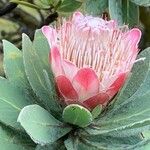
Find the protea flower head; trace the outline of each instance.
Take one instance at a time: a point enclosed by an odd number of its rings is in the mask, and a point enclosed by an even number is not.
[[[57,29],[49,26],[44,26],[42,29],[43,34],[44,34],[48,41],[51,49],[50,54],[50,62],[56,81],[57,86],[60,94],[66,104],[77,103],[82,105],[90,109],[92,109],[100,104],[104,106],[110,101],[123,85],[135,61],[138,51],[138,44],[140,40],[141,36],[141,31],[136,28],[129,30],[128,28],[120,27],[117,24],[114,20],[107,21],[97,17],[85,16],[79,12],[75,12],[72,18],[67,21],[63,22],[62,26]]]

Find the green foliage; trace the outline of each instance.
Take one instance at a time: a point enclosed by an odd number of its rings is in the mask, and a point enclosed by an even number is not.
[[[45,62],[46,60],[48,65],[48,53],[43,51],[43,53],[41,57],[39,55],[38,50],[38,48],[36,52],[36,50],[32,44],[32,43],[29,38],[25,35],[23,35],[23,53],[25,70],[29,81],[31,85],[31,86],[36,94],[40,99],[39,103],[45,107],[49,111],[56,115],[61,111],[60,107],[58,103],[58,100],[53,97],[50,93],[49,89],[47,87],[47,80],[45,79],[44,70],[47,70],[47,66],[45,66],[44,62],[40,59],[43,58],[45,55]],[[47,50],[44,45],[43,44],[43,49]],[[52,90],[55,92],[55,89]],[[52,76],[53,75],[49,76],[52,77]]]
[[[35,145],[29,141],[29,140],[24,137],[26,136],[22,136],[8,129],[7,130],[4,128],[0,127],[0,142],[1,150],[11,150],[9,149],[14,150],[34,150]]]
[[[122,8],[122,1],[121,0],[117,1],[119,0],[109,0],[109,11],[111,19],[113,19],[117,20],[118,24],[121,25],[123,24],[123,18],[122,15],[123,17]]]
[[[35,0],[35,2],[34,0],[35,4],[43,8],[49,8],[53,1],[54,0]]]
[[[4,59],[4,66],[5,74],[9,81],[12,82],[13,82],[13,84],[19,87],[24,87],[28,88],[29,84],[27,79],[26,76],[24,69],[22,53],[19,49],[9,42],[5,40],[3,40]]]
[[[57,149],[62,150],[66,150],[65,146],[64,145],[63,141],[59,141],[59,140],[51,144],[43,146],[39,145],[37,145],[36,150],[59,150]]]
[[[28,2],[19,0],[11,0],[11,2],[25,6],[35,9],[46,9],[41,7],[40,7],[37,5],[32,4]]]
[[[111,19],[114,19],[120,24],[118,25],[129,24],[129,26],[134,26],[138,24],[139,22],[139,10],[138,6],[137,6],[128,0],[109,0],[109,11]]]
[[[82,3],[76,0],[62,0],[62,1],[58,8],[57,7],[57,11],[62,12],[72,12],[79,8],[82,4]]]
[[[91,114],[92,112],[93,119],[97,118],[101,113],[103,108],[102,109],[102,105],[98,105],[92,110]]]
[[[90,150],[123,150],[127,150],[135,148],[141,142],[141,138],[138,136],[126,137],[120,138],[120,137],[102,136],[86,136],[80,135],[80,137],[75,136],[71,136],[65,141],[65,145],[67,149],[68,150],[85,150],[83,149]]]
[[[122,5],[123,9],[122,7],[123,17],[123,22],[124,24],[128,24],[130,26],[128,27],[133,27],[139,25],[139,6],[137,6],[137,5],[133,3],[128,0],[124,0],[122,1]]]
[[[93,118],[91,113],[90,112],[90,111],[83,107],[79,105],[75,104],[70,104],[72,105],[68,105],[64,110],[63,113],[63,117],[64,121],[74,125],[76,125],[80,127],[85,127],[87,126],[92,122]]]
[[[6,19],[2,18],[0,18],[0,34],[1,32],[0,37],[1,40],[2,36],[2,32],[8,33],[9,32],[13,32],[19,29],[19,25],[16,23]]]
[[[86,13],[91,14],[96,16],[100,16],[106,9],[108,6],[108,1],[106,0],[91,0],[93,1],[89,0],[86,0],[83,4],[84,6],[84,11],[85,9]]]
[[[20,112],[23,107],[30,104],[30,102],[28,98],[25,95],[24,91],[21,89],[12,85],[9,81],[3,78],[0,78],[0,122],[2,122],[7,125],[13,127],[17,129],[21,129],[21,128],[17,122],[17,118]]]
[[[147,7],[150,6],[150,0],[129,0],[132,2],[138,5]]]
[[[71,129],[71,128],[66,126],[57,120],[47,111],[41,107],[37,105],[30,105],[28,106],[27,106],[22,109],[18,118],[18,122],[23,126],[26,131],[30,136],[34,142],[39,144],[43,145],[55,142],[58,139],[68,133]]]

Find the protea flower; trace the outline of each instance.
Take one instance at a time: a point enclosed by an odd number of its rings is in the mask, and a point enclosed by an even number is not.
[[[64,21],[61,27],[57,29],[45,25],[42,29],[43,34],[45,35],[49,43],[51,49],[50,52],[50,62],[56,81],[58,89],[66,104],[77,103],[91,109],[95,107],[100,104],[104,106],[110,101],[123,85],[135,61],[138,51],[138,44],[140,40],[141,35],[141,31],[136,28],[129,30],[128,28],[120,27],[117,24],[114,20],[107,21],[97,17],[85,16],[79,12],[75,12],[72,18],[68,21]]]

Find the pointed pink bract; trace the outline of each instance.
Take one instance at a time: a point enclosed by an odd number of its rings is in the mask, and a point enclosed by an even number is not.
[[[69,78],[64,77],[66,76],[61,75],[61,76],[56,77],[56,82],[58,86],[58,88],[62,96],[64,96],[68,101],[68,99],[71,100],[77,100],[78,99],[78,95],[74,88],[73,87],[71,83],[68,79]]]

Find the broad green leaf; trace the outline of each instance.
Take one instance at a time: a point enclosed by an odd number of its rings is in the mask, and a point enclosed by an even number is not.
[[[111,19],[113,19],[117,21],[119,25],[121,25],[128,24],[130,28],[131,27],[132,27],[138,24],[139,22],[139,7],[137,6],[133,3],[128,0],[109,0],[109,11]]]
[[[140,128],[144,128],[145,124],[145,122],[149,122],[150,120],[150,106],[149,108],[150,102],[149,100],[150,94],[150,52],[147,48],[141,55],[141,56],[145,56],[145,63],[138,66],[138,70],[136,69],[137,71],[134,78],[134,71],[131,78],[126,86],[128,87],[127,89],[128,91],[130,87],[132,91],[133,92],[129,92],[128,95],[124,95],[125,99],[124,97],[123,100],[121,95],[126,91],[126,87],[125,90],[124,88],[122,94],[120,94],[120,98],[118,95],[117,99],[118,103],[116,102],[110,111],[100,118],[96,121],[95,126],[93,126],[93,128],[87,130],[92,134],[105,134],[110,132],[120,130],[124,130],[133,127]],[[137,83],[139,79],[139,82],[136,86],[136,81]],[[134,89],[133,91],[131,87],[135,88]],[[122,101],[119,103],[120,99]],[[139,74],[140,75],[142,76],[140,78]],[[142,72],[143,69],[143,74]],[[134,128],[133,131],[134,133]]]
[[[17,87],[21,88],[28,97],[30,97],[30,99],[31,103],[36,101],[35,94],[33,92],[29,83],[26,75],[24,66],[23,61],[23,57],[22,53],[16,46],[9,42],[5,40],[3,40],[4,59],[4,66],[5,74],[8,80]]]
[[[146,141],[142,143],[140,148],[137,149],[140,150],[149,150],[150,148],[150,130],[148,130],[142,133],[145,140]]]
[[[137,5],[133,3],[128,0],[122,0],[122,5],[123,9],[122,7],[123,15],[123,22],[124,24],[128,24],[130,26],[128,27],[133,27],[138,25],[139,23],[139,6],[137,6]]]
[[[72,128],[68,127],[59,121],[54,118],[51,114],[41,107],[37,105],[30,105],[25,107],[21,110],[21,111],[19,115],[18,120],[27,133],[29,134],[31,138],[34,142],[42,145],[49,144],[54,142],[69,132],[71,129]]]
[[[57,8],[57,11],[62,12],[72,12],[79,8],[82,4],[82,3],[76,0],[62,0],[62,1],[61,5]]]
[[[89,0],[87,0],[83,3],[85,11],[90,14],[94,15],[98,16],[96,15],[100,15],[104,12],[102,11],[106,11],[105,10],[108,6],[108,1],[106,0],[91,0],[93,1]]]
[[[43,70],[44,78],[45,76],[46,86],[49,91],[49,93],[53,99],[57,100],[58,98],[56,92],[54,88],[55,88],[54,85],[54,81],[51,80],[46,70]]]
[[[65,146],[67,149],[68,150],[78,150],[78,137],[74,137],[70,136],[67,140],[64,141]],[[87,148],[86,150],[88,150]]]
[[[11,150],[9,149],[14,150],[34,150],[34,145],[33,145],[27,141],[26,140],[24,137],[22,137],[10,130],[6,130],[0,126],[0,149],[3,150]],[[21,139],[22,138],[24,139]]]
[[[110,136],[118,134],[116,135],[122,137],[137,135],[135,134],[140,134],[144,131],[146,131],[150,129],[150,121],[145,121],[145,122],[141,124],[141,123],[136,124],[130,127],[128,127],[124,129],[117,131],[113,131],[102,135],[110,135]]]
[[[64,145],[63,141],[58,140],[58,141],[55,142],[51,144],[42,146],[41,145],[37,145],[36,150],[66,150]]]
[[[93,136],[85,137],[82,135],[80,135],[80,137],[75,136],[71,136],[65,141],[65,145],[67,149],[68,150],[100,150],[126,150],[130,149],[136,145],[137,144],[141,142],[141,138],[137,136],[118,138],[119,137],[102,136]]]
[[[119,25],[123,25],[124,22],[123,19],[122,4],[122,0],[111,0],[107,1],[110,2],[108,4],[109,8],[109,12],[111,19],[113,19],[117,21]]]
[[[34,25],[30,25],[30,26],[34,26],[34,27],[39,25],[40,22],[42,22],[42,19],[39,13],[39,11],[36,11],[38,10],[24,5],[19,5],[17,6],[20,10],[21,11],[27,15],[29,16],[26,16],[28,20],[27,21],[31,23],[34,23]],[[18,33],[19,35],[20,38],[20,33]]]
[[[45,8],[50,8],[51,3],[52,5],[52,0],[34,0],[34,3],[40,7]]]
[[[138,5],[147,7],[150,6],[150,0],[129,0],[132,2]]]
[[[64,121],[71,124],[76,125],[80,127],[85,127],[87,126],[92,122],[93,118],[92,113],[91,115],[90,111],[83,107],[79,105],[75,104],[70,104],[72,105],[68,105],[64,110],[63,113],[63,117]]]
[[[25,1],[17,0],[11,0],[11,2],[22,5],[36,9],[46,9],[41,7],[40,7],[36,5]]]
[[[48,88],[47,87],[47,82],[45,78],[45,76],[43,70],[48,68],[44,65],[42,59],[41,61],[42,55],[40,59],[40,57],[35,49],[32,44],[32,43],[29,38],[25,35],[23,35],[23,51],[24,63],[25,69],[27,76],[32,88],[36,94],[40,99],[39,104],[44,106],[47,110],[51,112],[56,116],[56,115],[61,113],[61,110],[58,100],[53,98],[53,95],[50,95],[50,92]],[[44,48],[46,47],[43,47],[43,54],[44,52]]]
[[[50,66],[49,60],[49,56],[50,48],[48,43],[47,40],[43,34],[41,30],[37,30],[34,37],[33,46],[35,49],[36,53],[40,59],[42,65],[44,69],[43,72],[44,76],[46,81],[47,87],[49,90],[49,92],[52,98],[53,99],[57,100],[58,99],[57,96],[56,92],[54,79]]]
[[[150,146],[150,139],[145,139],[139,143],[136,145],[135,145],[133,149],[138,150],[149,150]]]
[[[38,56],[39,58],[40,56],[41,64],[42,62],[44,66],[47,71],[50,70],[49,60],[49,56],[50,48],[46,38],[43,34],[41,30],[39,29],[40,30],[36,30],[34,37],[33,43],[33,47],[35,48],[36,53]]]
[[[5,40],[3,40],[4,59],[4,68],[6,76],[10,82],[14,82],[12,83],[16,85],[16,86],[21,87],[28,88],[28,86],[30,86],[27,79],[24,69],[22,53],[16,46]]]
[[[7,19],[1,18],[0,19],[0,34],[1,32],[0,37],[2,40],[2,32],[5,32],[6,34],[12,32],[14,32],[19,29],[19,25],[18,24]]]
[[[92,112],[93,119],[97,118],[100,114],[102,111],[102,105],[98,105],[92,110],[91,114]]]
[[[7,82],[9,81],[3,78],[0,78],[0,122],[2,122],[7,125],[13,127],[17,129],[19,129],[21,128],[19,124],[17,123],[17,119],[20,112],[23,107],[30,104],[29,99],[25,96],[24,91],[21,90],[21,89],[10,84],[10,82]]]

